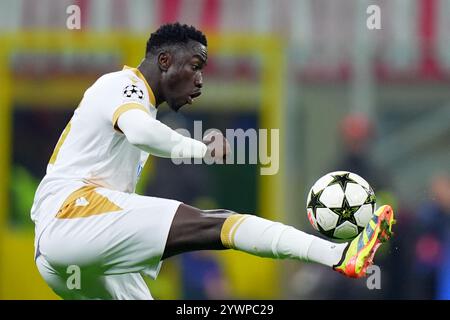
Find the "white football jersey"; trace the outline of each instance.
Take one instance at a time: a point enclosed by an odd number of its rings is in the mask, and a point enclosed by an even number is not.
[[[55,215],[64,200],[75,190],[87,184],[105,187],[114,190],[130,193],[134,192],[142,169],[149,155],[128,142],[124,134],[120,132],[116,125],[119,116],[126,111],[132,109],[141,109],[156,119],[155,97],[144,77],[138,69],[126,67],[123,70],[103,75],[86,91],[78,107],[61,135],[49,162],[46,175],[37,189],[31,215],[37,226]]]

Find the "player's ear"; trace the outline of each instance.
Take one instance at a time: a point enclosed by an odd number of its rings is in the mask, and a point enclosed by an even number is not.
[[[163,51],[158,56],[158,64],[159,68],[163,71],[167,71],[171,63],[171,56],[169,52]]]

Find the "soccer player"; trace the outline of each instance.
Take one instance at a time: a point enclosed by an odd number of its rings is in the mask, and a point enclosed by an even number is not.
[[[187,251],[230,248],[259,256],[282,259],[287,258],[323,264],[350,277],[363,277],[380,243],[390,238],[394,218],[392,209],[388,206],[380,207],[363,232],[351,242],[340,244],[329,242],[278,222],[273,222],[256,216],[239,214],[228,210],[205,211],[173,200],[138,195],[133,192],[149,153],[161,157],[222,159],[230,150],[229,144],[221,133],[206,134],[203,142],[182,136],[156,119],[157,107],[164,102],[176,111],[200,95],[203,83],[202,70],[207,60],[207,38],[193,27],[176,23],[164,25],[151,35],[147,43],[145,57],[138,68],[125,67],[121,70],[101,76],[86,92],[62,134],[49,161],[47,173],[37,189],[31,215],[35,225],[35,260],[40,273],[55,293],[65,299],[153,299],[142,277],[143,274],[156,278],[164,259]],[[69,278],[79,270],[79,282],[70,283]],[[221,142],[224,148],[217,148],[217,142]]]

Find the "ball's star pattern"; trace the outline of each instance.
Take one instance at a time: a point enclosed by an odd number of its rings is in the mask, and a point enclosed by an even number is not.
[[[331,210],[339,216],[339,217],[338,221],[336,225],[338,226],[342,223],[346,221],[348,221],[354,224],[355,225],[357,225],[356,218],[355,220],[354,214],[359,210],[360,206],[361,205],[354,206],[350,206],[346,197],[344,197],[343,205],[339,208],[328,208]]]
[[[341,174],[333,175],[333,180],[327,185],[329,186],[335,184],[339,184],[345,192],[346,189],[346,185],[350,182],[357,184],[357,182],[350,178],[349,177],[349,173],[344,173],[346,174]]]
[[[317,214],[316,212],[318,208],[327,208],[327,206],[323,204],[320,200],[320,197],[323,191],[324,190],[321,190],[316,193],[315,194],[313,190],[311,190],[311,197],[309,202],[308,203],[307,207],[312,209],[314,218],[317,219]],[[333,236],[334,229],[332,229],[327,231],[326,232],[318,222],[317,227],[318,227],[320,232],[325,235],[329,237]]]
[[[316,217],[316,209],[319,208],[326,208],[326,206],[320,201],[320,197],[323,191],[324,190],[320,190],[318,193],[314,193],[313,189],[312,191],[311,189],[311,196],[310,200],[308,204],[308,208],[311,208],[313,211],[314,217]]]
[[[356,220],[355,215],[360,209],[362,205],[370,204],[372,208],[372,213],[374,212],[376,200],[375,193],[371,187],[364,186],[357,181],[351,178],[349,172],[343,172],[341,173],[335,173],[331,175],[331,181],[322,189],[317,191],[317,193],[312,190],[307,206],[308,210],[310,210],[317,222],[316,226],[320,233],[330,238],[336,239],[344,235],[342,229],[336,230],[345,223],[345,224],[349,223],[358,229],[358,234],[363,231],[364,227],[363,226],[359,226]],[[323,192],[329,187],[336,184],[338,184],[344,195],[342,203],[338,208],[327,207],[321,199],[324,195]],[[359,185],[365,189],[367,195],[365,201],[361,201],[358,205],[350,205],[347,197],[346,190],[348,183]],[[334,227],[329,230],[324,230],[318,220],[329,219],[325,216],[319,217],[317,211],[320,208],[326,208],[338,216]],[[347,192],[352,192],[352,190],[348,190]],[[326,196],[330,196],[328,193]]]
[[[375,212],[376,200],[376,196],[372,188],[366,189],[368,188],[364,188],[366,191],[368,195],[368,196],[364,204],[371,204],[372,210],[372,212]]]

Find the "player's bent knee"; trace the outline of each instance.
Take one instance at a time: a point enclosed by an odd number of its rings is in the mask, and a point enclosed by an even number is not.
[[[232,211],[223,209],[209,210],[203,210],[183,204],[178,208],[171,226],[165,248],[163,258],[166,258],[180,253],[198,250],[216,250],[227,249],[223,245],[221,239],[221,233],[222,227],[226,219],[235,213]]]

